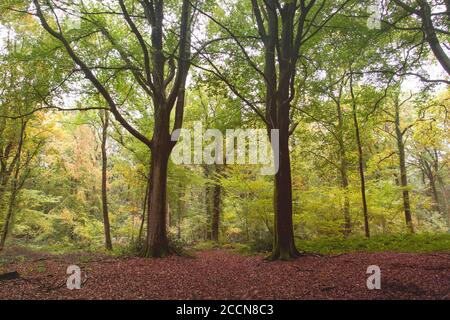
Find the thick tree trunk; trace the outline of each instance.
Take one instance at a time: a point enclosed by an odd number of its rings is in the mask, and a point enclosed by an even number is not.
[[[287,260],[298,257],[299,253],[295,246],[293,230],[292,207],[292,188],[291,173],[290,156],[288,144],[289,135],[288,132],[280,133],[280,144],[279,169],[275,176],[274,207],[275,218],[274,229],[274,238],[273,251],[270,259],[274,260],[278,259],[283,260]]]
[[[398,101],[396,101],[395,106],[395,128],[397,140],[398,152],[399,156],[400,178],[400,184],[403,189],[402,193],[403,197],[405,220],[407,228],[410,233],[414,233],[414,230],[410,205],[410,201],[408,188],[407,173],[406,167],[405,148],[403,140],[403,134],[400,125],[400,107]]]
[[[155,143],[150,166],[149,183],[148,211],[147,224],[147,238],[143,253],[143,257],[164,257],[172,253],[167,236],[167,188],[168,164],[170,151],[169,140],[166,140],[166,143]]]
[[[108,111],[103,111],[102,118],[102,140],[101,144],[102,162],[102,208],[104,228],[105,241],[105,245],[106,249],[110,251],[113,249],[112,245],[110,228],[110,224],[108,208],[107,183],[107,149],[106,151],[107,143],[107,132],[109,124],[109,116]]]

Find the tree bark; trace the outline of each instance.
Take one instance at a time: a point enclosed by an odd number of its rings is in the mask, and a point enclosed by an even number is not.
[[[158,119],[155,123],[155,129],[153,139],[154,144],[152,149],[149,180],[149,188],[147,226],[147,238],[143,253],[143,257],[165,257],[173,252],[169,246],[167,234],[167,190],[168,164],[171,148],[169,129],[169,115],[160,108],[158,108],[161,112]]]
[[[104,110],[101,115],[102,123],[102,139],[101,143],[102,165],[102,208],[104,229],[105,241],[105,245],[106,249],[110,251],[113,249],[112,244],[111,236],[109,215],[108,206],[107,183],[107,166],[108,162],[107,153],[107,134],[109,123],[109,116],[108,111]]]
[[[292,187],[291,174],[290,157],[288,145],[288,133],[280,134],[280,143],[279,168],[278,172],[275,176],[275,182],[274,207],[275,215],[273,252],[270,258],[273,260],[277,259],[284,260],[288,260],[299,256],[299,253],[295,245],[293,231],[292,208]]]

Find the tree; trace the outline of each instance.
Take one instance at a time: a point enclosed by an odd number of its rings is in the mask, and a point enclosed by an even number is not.
[[[294,241],[292,213],[292,185],[289,143],[289,138],[297,125],[293,122],[291,103],[296,97],[297,65],[301,57],[301,51],[309,41],[325,27],[331,19],[345,7],[350,1],[341,1],[335,4],[320,3],[314,0],[307,2],[303,0],[284,1],[272,0],[265,1],[251,0],[251,9],[254,19],[254,25],[248,26],[252,31],[256,28],[257,36],[251,34],[242,36],[239,31],[228,27],[223,23],[208,13],[200,11],[222,30],[225,34],[222,38],[233,40],[239,49],[244,60],[252,68],[253,72],[262,78],[261,93],[264,111],[259,107],[259,103],[254,101],[254,95],[249,97],[243,88],[237,86],[227,76],[228,72],[223,72],[210,58],[204,57],[212,67],[210,71],[227,84],[230,90],[243,101],[245,105],[258,115],[265,124],[270,135],[271,130],[279,130],[279,142],[271,141],[279,144],[279,160],[277,164],[278,170],[274,178],[274,231],[274,239],[271,259],[290,259],[300,256]],[[252,59],[253,53],[249,54],[249,50],[255,50],[261,54],[258,58],[263,60]],[[238,4],[236,10],[242,10],[242,5]],[[236,11],[236,15],[243,14]],[[249,40],[250,44],[243,42]]]
[[[105,25],[104,20],[108,14],[97,14],[95,8],[91,11],[82,3],[72,6],[57,2],[44,1],[44,8],[39,0],[33,0],[37,15],[44,29],[61,43],[68,55],[107,103],[110,111],[121,125],[136,138],[146,145],[151,153],[151,160],[149,178],[150,189],[149,193],[148,210],[147,237],[142,255],[146,257],[161,257],[171,253],[166,231],[167,207],[167,173],[170,154],[175,144],[171,139],[171,113],[175,109],[175,118],[172,130],[182,128],[186,81],[190,65],[192,10],[188,0],[183,0],[180,18],[178,40],[174,43],[175,38],[171,35],[168,40],[164,23],[164,15],[170,6],[163,0],[150,1],[146,0],[140,2],[139,6],[133,6],[132,10],[139,10],[139,12],[130,12],[124,0],[119,0],[120,11],[118,15],[122,27],[125,25],[136,41],[140,52],[133,55]],[[63,29],[55,9],[59,9],[66,13],[77,12],[86,12],[79,17],[102,36],[104,41],[109,43],[111,49],[116,51],[125,67],[117,67],[129,71],[142,92],[152,101],[154,122],[153,135],[151,139],[134,127],[123,115],[116,97],[119,93],[110,88],[105,80],[96,74],[96,66],[88,64],[81,50],[72,44],[75,39],[69,38],[70,34]],[[151,28],[150,47],[147,43],[147,38],[141,30],[146,25]],[[111,66],[103,68],[109,70],[118,69],[111,60]],[[178,52],[177,56],[173,53],[167,56],[166,52],[174,52]],[[49,20],[48,13],[53,16],[53,21]],[[135,21],[135,16],[139,16],[139,24]],[[140,59],[140,65],[134,62]]]
[[[357,104],[353,88],[353,73],[350,77],[350,88],[352,104],[352,114],[354,125],[356,139],[358,150],[358,165],[360,180],[361,193],[361,197],[363,205],[363,210],[365,233],[365,237],[370,238],[369,218],[366,194],[366,186],[364,168],[364,156],[363,154],[361,138],[357,112]]]
[[[101,144],[102,166],[102,208],[103,218],[105,237],[105,246],[107,250],[112,250],[112,246],[110,226],[108,207],[107,184],[108,177],[107,174],[107,167],[108,163],[107,152],[107,144],[109,121],[109,112],[105,110],[100,112],[101,126]]]

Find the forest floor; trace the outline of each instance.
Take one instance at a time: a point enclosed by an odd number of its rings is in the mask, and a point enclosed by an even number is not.
[[[163,259],[147,259],[132,257],[114,257],[95,255],[29,256],[21,261],[3,262],[0,266],[0,274],[17,271],[21,278],[10,280],[0,280],[0,299],[443,299],[450,300],[450,253],[352,253],[337,255],[309,255],[290,262],[268,262],[261,256],[243,256],[227,250],[198,250],[193,258],[171,257]],[[83,283],[80,290],[68,290],[66,286],[67,275],[66,270],[68,265],[77,265],[82,269]],[[366,283],[368,277],[367,268],[371,265],[378,265],[381,270],[381,290],[368,290]]]

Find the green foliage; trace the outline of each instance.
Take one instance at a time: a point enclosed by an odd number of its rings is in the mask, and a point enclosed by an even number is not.
[[[394,250],[412,252],[448,250],[448,236],[442,233],[450,228],[449,203],[448,123],[449,91],[447,87],[398,76],[400,72],[417,72],[427,78],[426,69],[436,69],[428,61],[429,49],[419,46],[422,36],[411,31],[420,24],[414,16],[404,16],[400,10],[389,8],[385,18],[401,28],[384,23],[380,30],[367,28],[365,17],[370,1],[356,1],[331,18],[327,28],[308,28],[315,35],[302,45],[289,121],[297,126],[290,139],[294,232],[302,251],[321,253]],[[104,241],[101,190],[100,118],[97,110],[75,113],[40,110],[51,105],[60,108],[105,108],[106,102],[80,72],[58,41],[44,31],[35,16],[24,13],[30,6],[27,0],[8,0],[0,5],[0,145],[2,167],[0,185],[0,228],[4,224],[13,192],[12,174],[5,170],[14,160],[20,136],[22,120],[27,122],[23,158],[19,164],[17,199],[12,205],[13,213],[9,243],[57,253],[84,251],[102,251]],[[176,165],[170,161],[168,183],[169,231],[172,247],[179,251],[184,247],[202,249],[227,248],[249,253],[270,251],[273,237],[273,177],[260,176],[258,166],[242,165]],[[200,17],[192,50],[211,40],[204,51],[195,55],[193,70],[189,77],[183,127],[190,130],[198,120],[207,129],[266,128],[250,104],[254,103],[263,112],[267,84],[256,69],[264,70],[264,55],[250,1],[219,2],[209,0],[198,2],[216,21]],[[105,10],[120,10],[118,4],[89,1],[79,8],[80,2],[60,3],[73,8],[67,12],[87,12],[75,28],[76,17],[61,12],[60,26],[80,56],[120,104],[119,109],[130,124],[149,137],[154,131],[153,102],[142,90],[131,63],[143,69],[144,52],[122,15],[105,14]],[[137,254],[143,247],[138,237],[144,207],[150,160],[149,148],[135,139],[111,116],[111,125],[107,133],[108,178],[107,185],[114,254]],[[177,50],[179,1],[166,1],[164,53],[170,61]],[[363,240],[364,228],[354,116],[359,123],[371,238]],[[406,154],[408,186],[402,188],[399,182],[399,152],[395,129],[394,105],[397,98],[406,99],[398,115]],[[220,242],[211,242],[211,186],[221,186]],[[137,1],[125,1],[146,44],[151,49],[150,29],[140,17],[145,14]],[[405,236],[403,193],[409,191],[413,219],[418,235]],[[334,1],[312,9],[317,21],[324,21],[341,1]],[[352,231],[350,239],[343,239],[344,205],[348,199]],[[347,189],[342,184],[342,157],[346,161]],[[249,100],[244,103],[232,86]],[[46,10],[53,28],[57,23]],[[340,124],[337,109],[343,114]]]

